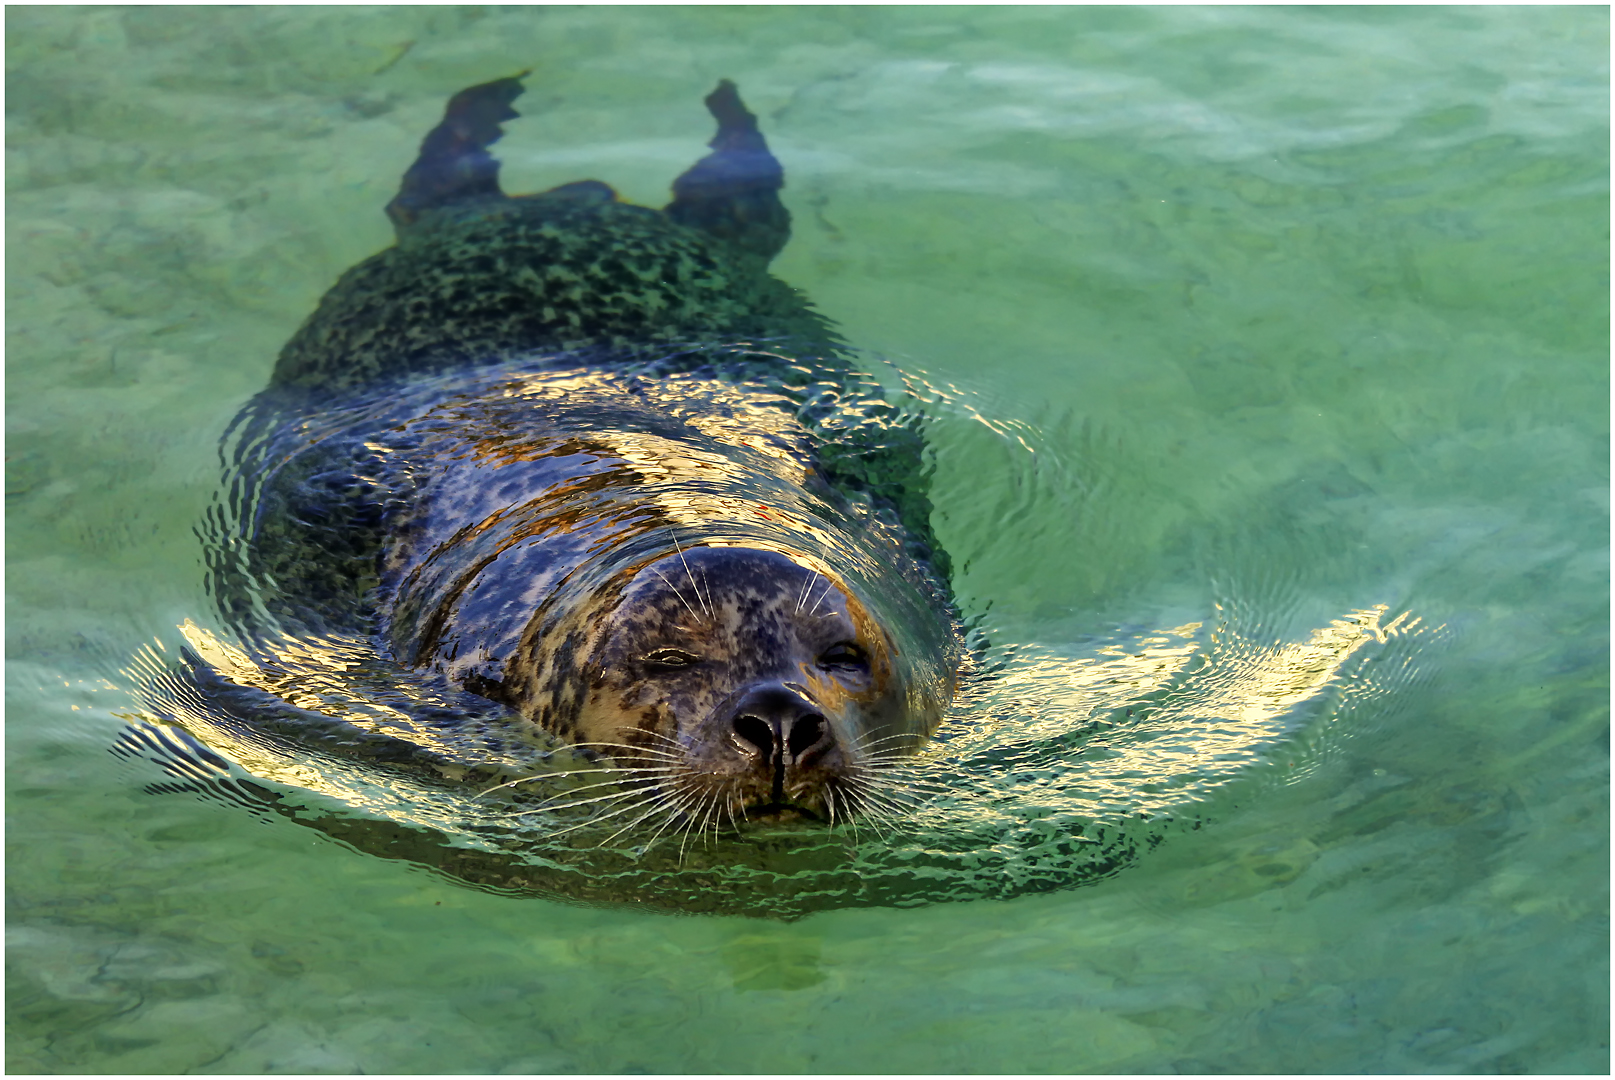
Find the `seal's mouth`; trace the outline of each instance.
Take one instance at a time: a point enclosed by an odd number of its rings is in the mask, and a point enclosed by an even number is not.
[[[746,806],[744,812],[746,821],[773,824],[797,822],[823,823],[826,819],[817,812],[805,806],[793,803],[777,801],[768,801]]]

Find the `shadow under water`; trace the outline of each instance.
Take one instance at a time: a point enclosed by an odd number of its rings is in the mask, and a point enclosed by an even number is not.
[[[1122,631],[1072,647],[976,637],[976,651],[937,735],[911,755],[889,761],[863,813],[832,824],[769,823],[644,811],[645,780],[604,758],[552,738],[501,705],[393,660],[362,627],[294,611],[222,614],[217,629],[186,620],[176,658],[161,641],[142,650],[127,672],[144,703],[116,750],[159,761],[170,777],[149,790],[199,792],[313,828],[360,851],[414,863],[491,892],[787,919],[830,908],[1000,898],[1091,883],[1114,875],[1173,832],[1201,826],[1220,791],[1267,775],[1288,783],[1306,774],[1361,717],[1383,713],[1383,698],[1417,676],[1416,653],[1432,632],[1415,616],[1379,605],[1348,611],[1309,632],[1286,631],[1282,598],[1228,587],[1205,619],[1152,631]],[[778,400],[748,400],[746,389],[675,378],[660,381],[658,409],[700,414],[714,436],[702,461],[644,451],[635,483],[651,474],[701,499],[701,477],[761,451],[755,439],[724,437],[724,417],[746,419],[736,430],[755,433],[758,410],[778,412]],[[256,514],[269,473],[295,459],[272,435],[237,433],[236,464],[206,538],[217,549]],[[987,421],[966,396],[903,374],[907,411],[942,429],[960,422],[987,431],[1025,464],[1038,454],[1034,427]],[[731,475],[725,489],[741,515],[763,505],[816,533],[812,508],[793,508],[788,489],[735,492]],[[370,414],[297,426],[292,441],[303,448],[377,426]],[[575,390],[570,373],[538,372],[513,383],[510,395],[559,402]],[[818,399],[817,432],[869,422],[798,389],[795,400]],[[891,590],[877,566],[853,567],[863,587]],[[846,565],[833,534],[816,531],[824,559]],[[405,408],[392,397],[364,408]]]

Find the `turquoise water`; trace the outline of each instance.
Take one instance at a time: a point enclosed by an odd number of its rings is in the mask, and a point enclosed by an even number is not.
[[[8,1067],[16,1071],[1608,1071],[1608,14],[1606,9],[119,10],[8,9],[7,435]],[[707,137],[698,99],[719,76],[737,80],[786,166],[796,234],[775,271],[813,296],[854,342],[950,391],[935,427],[937,533],[954,557],[961,603],[1014,658],[1002,720],[1030,724],[1091,700],[1084,662],[1139,656],[1145,673],[1169,666],[1179,643],[1296,647],[1355,611],[1417,629],[1386,655],[1404,670],[1329,683],[1293,709],[1243,697],[1228,708],[1270,737],[1178,802],[1205,818],[1107,881],[1008,899],[825,911],[794,922],[645,912],[496,896],[213,802],[145,793],[157,770],[104,752],[136,705],[125,672],[142,649],[173,650],[209,610],[194,527],[218,486],[218,436],[267,375],[277,349],[340,270],[389,241],[381,208],[447,92],[529,66],[536,70],[502,151],[510,191],[594,175],[653,205]]]

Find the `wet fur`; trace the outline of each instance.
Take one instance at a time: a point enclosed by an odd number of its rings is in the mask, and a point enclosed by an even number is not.
[[[828,819],[877,808],[874,772],[931,735],[951,694],[960,656],[945,587],[947,559],[931,535],[920,440],[858,377],[831,326],[765,267],[788,237],[789,217],[776,197],[784,176],[728,82],[706,100],[720,126],[711,154],[674,182],[675,201],[662,211],[622,204],[607,185],[587,180],[533,196],[504,196],[487,152],[521,87],[511,78],[457,94],[390,208],[399,243],[346,272],[282,352],[270,385],[243,417],[241,445],[254,454],[279,439],[292,448],[261,477],[243,569],[218,563],[215,587],[226,609],[246,620],[260,581],[276,582],[270,612],[309,632],[348,628],[376,634],[399,660],[511,708],[551,734],[614,759],[637,800],[610,813],[665,826],[790,811]],[[643,443],[685,454],[713,437],[730,452],[753,453],[755,474],[780,487],[779,504],[803,498],[859,528],[857,543],[915,598],[905,615],[870,608],[846,574],[776,530],[757,547],[731,546],[722,516],[689,525],[683,546],[642,463]],[[839,384],[839,396],[866,394],[875,442],[817,440],[775,400],[721,406],[740,433],[708,431],[703,418],[635,380],[684,377],[715,411],[723,395],[702,388],[742,382]],[[299,417],[326,416],[334,399],[374,410],[425,388],[420,407],[304,452]],[[630,497],[661,525],[616,541],[558,524],[577,506]],[[502,384],[453,375],[520,366],[549,355],[590,374],[548,398],[542,377]],[[632,447],[588,426],[596,408],[643,416]],[[937,655],[921,657],[892,639],[892,619],[936,621],[918,636]],[[700,661],[675,674],[646,668],[646,654],[678,645]],[[542,503],[549,523],[500,533],[502,520]],[[864,658],[858,674],[823,659],[849,647]]]

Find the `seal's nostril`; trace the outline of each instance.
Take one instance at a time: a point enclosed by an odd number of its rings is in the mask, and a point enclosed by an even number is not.
[[[733,725],[735,733],[742,739],[760,752],[762,761],[768,764],[776,744],[776,739],[772,727],[760,718],[749,715],[742,715],[735,718]]]
[[[808,750],[815,746],[823,739],[825,732],[825,722],[822,716],[815,714],[808,714],[795,720],[791,727],[787,742],[790,757],[794,760],[798,759]]]

